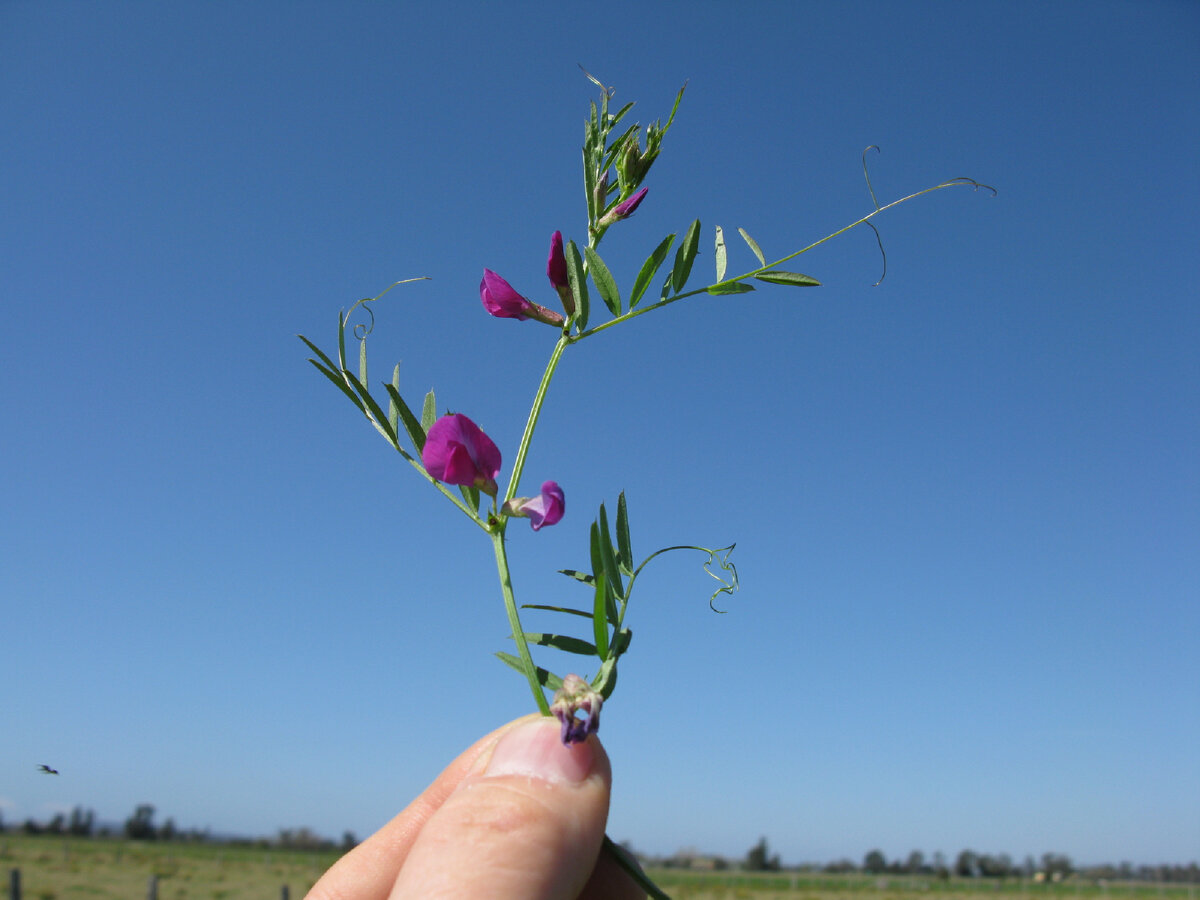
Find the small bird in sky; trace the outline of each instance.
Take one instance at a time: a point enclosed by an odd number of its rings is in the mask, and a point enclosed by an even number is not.
[[[60,774],[58,770],[51,767],[45,764],[41,764],[38,768],[40,772],[45,774],[58,775]]]

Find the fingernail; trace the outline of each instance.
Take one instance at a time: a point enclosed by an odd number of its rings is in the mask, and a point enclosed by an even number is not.
[[[493,752],[485,772],[485,777],[508,775],[522,775],[540,778],[553,783],[576,784],[583,782],[592,772],[594,756],[591,741],[564,745],[561,740],[559,723],[553,718],[544,717],[518,726],[504,735]]]

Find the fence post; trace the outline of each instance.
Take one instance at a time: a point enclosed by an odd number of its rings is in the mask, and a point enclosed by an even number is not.
[[[147,900],[158,900],[158,878],[157,874],[153,874],[149,878],[147,889]]]
[[[289,900],[290,896],[289,887],[286,883],[281,888],[281,894],[280,896],[281,900]]]
[[[20,868],[14,868],[10,870],[10,900],[21,900]]]

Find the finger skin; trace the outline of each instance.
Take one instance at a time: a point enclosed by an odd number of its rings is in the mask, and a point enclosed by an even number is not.
[[[506,724],[477,741],[444,770],[431,785],[399,814],[332,866],[307,895],[306,900],[386,900],[394,887],[414,845],[423,828],[471,773],[481,774],[502,737],[522,723],[542,718],[534,714]],[[570,884],[555,887],[567,892],[560,896],[590,900],[644,900],[645,894],[609,854],[601,854],[581,892]],[[459,871],[471,870],[488,879],[484,892],[476,895],[461,893],[457,887],[448,896],[465,897],[476,896],[492,898],[494,885],[482,860],[476,857],[457,867]],[[538,863],[526,853],[524,866],[539,864],[556,872],[564,860],[550,858],[542,852]],[[575,873],[587,871],[578,859],[572,859],[569,868]],[[423,885],[412,896],[431,897]],[[530,808],[527,796],[524,801],[526,814]],[[510,869],[512,862],[502,863]]]
[[[561,728],[555,720],[541,717],[505,734],[486,762],[479,761],[421,830],[400,873],[390,900],[476,900],[575,900],[593,871],[603,838],[612,776],[607,756],[595,736],[584,742],[564,745],[560,737]]]
[[[386,900],[412,845],[424,824],[441,806],[483,754],[489,754],[503,734],[521,723],[538,716],[534,714],[510,722],[478,740],[460,755],[416,798],[400,813],[335,863],[306,896],[305,900]]]

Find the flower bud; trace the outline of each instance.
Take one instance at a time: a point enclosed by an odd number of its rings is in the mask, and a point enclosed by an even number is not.
[[[629,217],[638,207],[648,192],[648,188],[642,188],[630,197],[621,202],[599,220],[598,227],[606,227],[616,222]]]
[[[569,674],[562,680],[562,686],[555,694],[550,707],[551,713],[559,719],[562,725],[561,739],[564,744],[586,741],[587,736],[598,731],[600,710],[603,704],[603,698],[589,683],[577,675]],[[579,710],[587,715],[587,719],[576,719],[575,714]]]
[[[568,316],[572,315],[575,310],[574,298],[570,288],[561,232],[555,231],[552,238],[547,264],[547,275],[552,285],[558,294]]]

